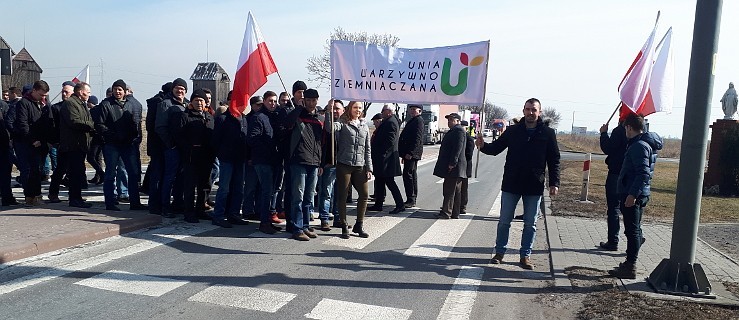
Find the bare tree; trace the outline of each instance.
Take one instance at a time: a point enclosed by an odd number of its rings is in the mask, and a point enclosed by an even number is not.
[[[480,106],[461,106],[461,110],[470,110],[476,113],[480,113],[481,110],[484,110],[484,120],[485,124],[484,128],[491,128],[493,123],[494,119],[503,119],[508,120],[509,118],[508,112],[505,108],[495,105],[488,100],[486,100],[482,109]]]
[[[556,129],[562,118],[561,113],[557,112],[555,108],[543,108],[542,111],[541,116],[543,119],[546,118],[550,119],[551,122],[549,126]]]
[[[369,34],[366,32],[347,32],[340,27],[336,27],[331,33],[325,45],[323,54],[308,58],[306,67],[309,74],[314,77],[308,79],[312,81],[317,81],[321,84],[326,84],[330,85],[331,80],[330,63],[330,44],[331,40],[340,40],[362,42],[384,46],[391,46],[396,47],[400,39],[396,36],[389,34]],[[366,103],[363,111],[365,116],[371,103]]]

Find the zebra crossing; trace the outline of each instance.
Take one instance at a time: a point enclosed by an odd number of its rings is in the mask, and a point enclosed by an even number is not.
[[[379,241],[403,241],[405,245],[398,244],[395,254],[413,259],[432,260],[444,260],[453,254],[456,245],[474,219],[475,215],[463,215],[461,219],[449,220],[429,219],[430,212],[415,208],[396,215],[382,213],[370,215],[365,219],[365,229],[371,231],[371,238],[352,237],[346,240],[336,237],[340,231],[336,229],[323,234],[309,242],[312,246],[308,252],[331,251],[337,249],[364,255],[373,255]],[[163,251],[176,243],[197,240],[209,240],[224,229],[216,229],[209,225],[201,224],[194,228],[181,230],[174,226],[152,231],[148,234],[140,236],[141,242],[122,249],[93,257],[10,281],[0,283],[0,301],[6,296],[81,271],[103,269],[110,262],[142,255],[156,250],[159,256]],[[114,268],[100,272],[92,272],[91,276],[73,282],[74,290],[80,289],[113,293],[124,297],[140,296],[150,299],[160,299],[175,295],[180,291],[191,291],[194,281],[185,277],[170,277],[161,272],[157,276],[152,273],[136,272],[134,267],[128,269],[117,263]],[[253,286],[214,284],[187,296],[186,301],[190,303],[209,305],[219,308],[244,310],[252,312],[275,314],[301,300],[305,294],[294,291]],[[335,296],[323,298],[311,306],[302,306],[303,317],[310,319],[354,319],[371,313],[373,319],[410,319],[418,310],[402,306],[350,299],[339,299]],[[465,267],[455,272],[459,275],[454,282],[446,285],[449,296],[439,311],[439,319],[448,319],[447,315],[464,315],[459,306],[473,306],[476,288],[475,283],[479,284],[485,269],[478,266]],[[294,241],[285,241],[287,233],[261,237],[253,225],[243,227],[239,232],[247,236],[238,240],[244,243],[251,242],[254,247],[270,246],[278,252],[285,248],[301,247]],[[397,229],[405,228],[422,220],[426,231],[415,239],[406,237],[397,238]],[[43,263],[38,261],[19,262],[17,266],[30,266]],[[458,267],[450,264],[449,269]]]

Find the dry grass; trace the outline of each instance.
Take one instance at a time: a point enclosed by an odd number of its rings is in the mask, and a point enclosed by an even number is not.
[[[578,313],[578,319],[652,319],[656,320],[671,319],[739,319],[739,309],[714,305],[683,301],[651,299],[641,294],[632,294],[614,289],[588,294],[583,302],[583,306]]]
[[[607,167],[603,161],[595,161],[591,163],[589,192],[588,199],[594,203],[590,204],[578,202],[582,184],[582,161],[562,161],[560,194],[552,199],[552,210],[555,215],[579,216],[605,219],[605,189],[604,185],[607,172]],[[657,162],[655,173],[652,183],[652,195],[650,201],[645,210],[644,221],[672,222],[673,217],[679,164],[669,162]],[[739,201],[735,198],[704,196],[702,198],[700,223],[712,222],[736,222],[739,218]]]
[[[599,136],[595,135],[582,135],[562,134],[558,134],[557,138],[560,150],[565,151],[587,152],[603,154],[600,148],[599,140]],[[659,156],[665,158],[679,158],[681,147],[681,140],[675,139],[664,139],[664,145],[663,150],[659,151]]]

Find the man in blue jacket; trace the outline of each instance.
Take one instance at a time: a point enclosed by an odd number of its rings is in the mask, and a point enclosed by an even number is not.
[[[549,193],[551,197],[558,193],[559,181],[559,162],[560,156],[555,131],[546,124],[541,118],[541,102],[534,97],[526,101],[523,109],[524,117],[519,123],[510,127],[496,140],[490,143],[484,143],[482,136],[478,134],[476,143],[482,153],[496,155],[508,149],[504,170],[501,192],[501,203],[500,218],[497,228],[495,254],[491,261],[494,265],[502,263],[508,242],[510,227],[518,201],[523,197],[524,215],[524,227],[521,240],[520,257],[520,266],[525,269],[533,269],[530,257],[536,232],[536,222],[538,218],[538,212],[544,189],[545,169],[549,170]]]
[[[627,147],[622,166],[617,182],[617,191],[620,201],[620,209],[623,216],[625,233],[627,240],[626,261],[608,272],[613,276],[620,278],[636,279],[636,263],[642,240],[641,220],[644,208],[650,200],[650,182],[653,175],[658,150],[662,149],[663,144],[661,139],[657,134],[645,131],[644,117],[631,113],[624,121],[625,135],[628,139]]]

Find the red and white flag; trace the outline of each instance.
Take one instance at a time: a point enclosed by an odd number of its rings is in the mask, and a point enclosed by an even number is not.
[[[267,76],[278,71],[260,31],[260,30],[251,12],[249,12],[241,50],[234,79],[234,86],[231,99],[232,98],[229,108],[229,112],[236,117],[243,113],[248,105],[248,99],[261,87],[267,82]]]
[[[72,80],[72,82],[76,84],[80,82],[84,82],[89,84],[89,65],[86,65]]]
[[[654,58],[654,49],[655,45],[654,40],[657,28],[656,22],[654,28],[646,42],[640,51],[619,85],[618,89],[621,100],[626,106],[634,112],[636,112],[646,98],[649,91],[649,86],[652,74]]]

